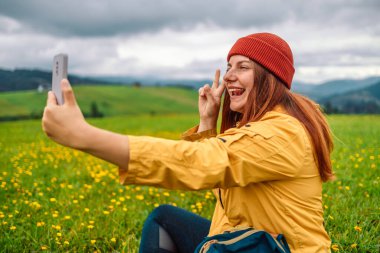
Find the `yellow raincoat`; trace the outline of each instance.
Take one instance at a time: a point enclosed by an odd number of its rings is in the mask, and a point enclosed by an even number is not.
[[[151,137],[142,137],[130,136],[130,160],[127,171],[119,168],[120,182],[124,184],[148,185],[173,189],[193,190],[212,189],[217,199],[209,234],[210,236],[235,228],[247,226],[277,234],[283,233],[292,252],[330,252],[330,240],[323,224],[322,193],[322,182],[314,159],[312,146],[308,135],[302,124],[296,119],[286,114],[281,108],[269,112],[259,121],[250,123],[239,128],[232,128],[219,135],[213,130],[197,133],[197,126],[184,134],[183,139],[178,141]]]

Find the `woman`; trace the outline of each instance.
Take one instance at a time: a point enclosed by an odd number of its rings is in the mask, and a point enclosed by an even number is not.
[[[323,226],[322,193],[322,182],[332,178],[330,155],[333,145],[329,128],[318,106],[308,99],[290,92],[294,72],[292,52],[287,43],[278,36],[268,33],[257,33],[239,39],[232,47],[227,57],[228,67],[220,86],[218,70],[212,88],[206,85],[199,90],[199,102],[200,124],[186,132],[181,141],[147,137],[126,136],[95,128],[84,120],[67,79],[62,82],[65,104],[59,107],[54,96],[50,91],[43,119],[43,127],[48,136],[58,143],[87,152],[119,166],[120,181],[124,184],[137,184],[189,190],[213,189],[217,201],[213,217],[211,222],[183,210],[168,206],[159,207],[149,216],[144,226],[141,247],[141,252],[191,252],[205,236],[218,234],[238,227],[253,227],[274,234],[284,234],[292,252],[329,252],[330,240]],[[222,94],[225,89],[220,135],[215,133]]]

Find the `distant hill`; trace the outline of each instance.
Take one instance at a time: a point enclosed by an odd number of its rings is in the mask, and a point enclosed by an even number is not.
[[[178,86],[190,88],[197,89],[205,84],[212,84],[212,80],[205,79],[201,80],[197,79],[158,79],[154,77],[143,77],[123,76],[97,76],[96,79],[99,80],[103,80],[109,83],[130,84],[141,84],[145,86]]]
[[[52,77],[51,72],[40,70],[17,69],[13,70],[8,70],[0,69],[0,92],[6,91],[29,90],[36,90],[40,86],[46,87],[50,87]],[[71,83],[76,84],[103,84],[107,82],[99,80],[89,78],[85,78],[74,75],[69,75],[68,77]]]
[[[346,92],[357,90],[370,86],[380,81],[380,77],[369,77],[371,78],[359,79],[349,79],[333,80],[316,85],[312,85],[303,83],[296,83],[298,82],[293,83],[293,91],[297,92],[307,96],[315,100],[319,100],[333,95],[342,94]]]
[[[380,81],[375,84],[361,89],[347,92],[342,94],[338,94],[323,98],[319,101],[325,109],[327,113],[334,113],[357,114],[380,114]]]
[[[79,84],[94,85],[103,84],[101,85],[110,84],[114,84],[138,86],[144,85],[145,86],[162,86],[183,87],[191,89],[197,89],[207,83],[212,84],[212,80],[200,80],[178,79],[157,79],[153,77],[144,77],[122,76],[104,76],[82,77],[75,75],[69,75],[70,82],[75,85]],[[10,70],[0,69],[0,92],[8,91],[35,90],[41,86],[47,88],[51,86],[51,72],[43,70],[20,69]]]

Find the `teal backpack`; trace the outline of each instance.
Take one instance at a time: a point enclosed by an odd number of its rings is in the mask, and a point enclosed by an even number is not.
[[[231,232],[227,232],[213,236],[205,238],[197,247],[194,253],[225,253],[229,252],[250,253],[290,253],[289,247],[283,235],[281,234],[275,239],[268,233],[262,230],[256,230],[250,228]]]

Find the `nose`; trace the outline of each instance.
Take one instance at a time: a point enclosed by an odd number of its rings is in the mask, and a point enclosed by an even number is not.
[[[232,69],[234,68],[231,68],[228,70],[227,71],[223,77],[223,80],[228,83],[229,82],[235,81],[236,79],[236,74],[234,70]]]

